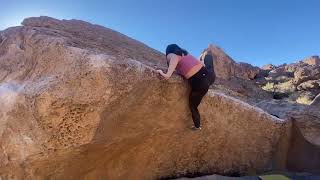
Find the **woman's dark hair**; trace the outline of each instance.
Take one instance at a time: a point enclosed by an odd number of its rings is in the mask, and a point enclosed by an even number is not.
[[[183,49],[176,44],[171,44],[167,46],[166,51],[166,56],[171,53],[181,56],[184,55],[188,55],[188,52],[184,49]]]

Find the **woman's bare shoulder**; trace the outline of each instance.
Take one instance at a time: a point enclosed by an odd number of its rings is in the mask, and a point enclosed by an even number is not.
[[[169,53],[167,56],[167,57],[171,62],[171,60],[175,60],[179,61],[181,58],[181,57],[173,53]]]

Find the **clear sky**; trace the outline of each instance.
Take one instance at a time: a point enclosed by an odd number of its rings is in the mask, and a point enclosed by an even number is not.
[[[157,50],[164,52],[167,44],[175,42],[197,57],[208,44],[212,43],[221,47],[232,57],[237,61],[242,61],[259,66],[269,63],[278,64],[296,61],[311,55],[320,55],[320,0],[99,0],[79,0],[75,1],[61,0],[20,0],[0,0],[0,30],[11,26],[18,25],[25,17],[45,15],[61,19],[80,19],[111,28],[138,40]]]

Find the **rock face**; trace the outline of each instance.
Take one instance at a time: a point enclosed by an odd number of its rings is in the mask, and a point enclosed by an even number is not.
[[[288,168],[292,171],[302,171],[306,169],[310,172],[319,173],[320,161],[320,115],[319,106],[309,106],[298,104],[291,104],[277,100],[272,101],[262,101],[255,105],[278,117],[282,119],[291,119],[293,123],[291,136],[290,139],[291,139],[288,152],[287,163]],[[305,159],[309,159],[308,162],[304,161]]]
[[[115,56],[120,59],[128,58],[133,59],[138,59],[145,64],[152,65],[160,65],[164,62],[165,58],[161,53],[155,50],[148,47],[140,42],[130,38],[124,35],[112,30],[98,25],[94,25],[80,20],[74,20],[68,21],[66,20],[60,21],[56,19],[44,17],[38,18],[30,18],[26,19],[21,23],[25,26],[38,31],[44,30],[49,35],[56,38],[60,38],[59,41],[62,41],[68,45],[68,46],[75,47],[97,52],[103,52],[109,55]],[[47,32],[48,28],[51,31]]]
[[[189,174],[209,174],[216,173],[230,175],[256,173],[272,170],[285,170],[288,166],[287,161],[292,121],[284,118],[280,119],[265,112],[261,109],[221,93],[211,90],[200,105],[203,127],[202,131],[192,131],[188,128],[193,124],[188,107],[188,83],[175,74],[168,82],[160,78],[153,67],[161,68],[165,66],[164,55],[138,42],[112,30],[77,20],[58,20],[46,17],[26,19],[21,27],[10,28],[0,33],[1,40],[0,53],[0,100],[2,107],[0,111],[0,179],[147,179],[156,179],[183,176]],[[311,169],[301,169],[307,172]]]
[[[320,89],[320,80],[308,80],[310,81],[306,81],[298,85],[297,88],[299,90],[309,90],[316,89]]]
[[[268,74],[265,79],[268,82],[264,84],[263,89],[277,94],[285,94],[285,98],[289,101],[295,101],[302,104],[310,104],[313,100],[320,92],[320,71],[319,56],[314,56],[302,60],[296,63],[288,64],[281,65],[272,69]]]
[[[311,56],[311,57],[304,59],[303,62],[309,65],[320,65],[320,60],[319,56]]]
[[[259,74],[260,70],[259,68],[246,63],[237,63],[220,48],[211,44],[210,44],[208,48],[204,50],[202,54],[200,55],[200,59],[204,58],[206,54],[210,54],[216,57],[214,63],[214,67],[217,77],[223,79],[229,80],[231,77],[235,77],[248,80],[253,79]]]
[[[275,66],[271,64],[268,64],[264,65],[261,69],[265,70],[269,70],[270,71],[274,69],[275,67]]]
[[[320,79],[320,66],[317,66],[309,65],[307,66],[301,67],[297,69],[294,73],[294,83],[296,84],[300,84],[306,81],[311,80],[316,80]]]

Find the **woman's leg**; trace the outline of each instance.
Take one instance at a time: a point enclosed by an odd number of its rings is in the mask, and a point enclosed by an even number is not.
[[[189,105],[192,115],[192,117],[195,127],[199,128],[200,126],[200,115],[198,109],[198,107],[202,99],[207,92],[209,88],[210,85],[209,74],[206,68],[204,68],[202,69],[192,77],[190,78],[189,83],[190,81],[191,90],[189,98]]]
[[[214,71],[213,62],[213,56],[210,54],[206,54],[204,58],[204,62],[205,66],[206,67],[208,71]]]
[[[192,115],[192,117],[195,127],[198,128],[201,126],[200,121],[200,115],[198,109],[198,107],[202,99],[207,92],[208,90],[208,88],[207,88],[200,91],[196,91],[193,89],[191,89],[191,92],[189,98],[189,105]]]
[[[214,56],[210,55],[212,54],[207,54],[204,58],[204,62],[205,66],[207,69],[209,73],[210,81],[210,85],[214,83],[215,79],[216,75],[215,77],[214,66],[213,60],[214,62]]]

